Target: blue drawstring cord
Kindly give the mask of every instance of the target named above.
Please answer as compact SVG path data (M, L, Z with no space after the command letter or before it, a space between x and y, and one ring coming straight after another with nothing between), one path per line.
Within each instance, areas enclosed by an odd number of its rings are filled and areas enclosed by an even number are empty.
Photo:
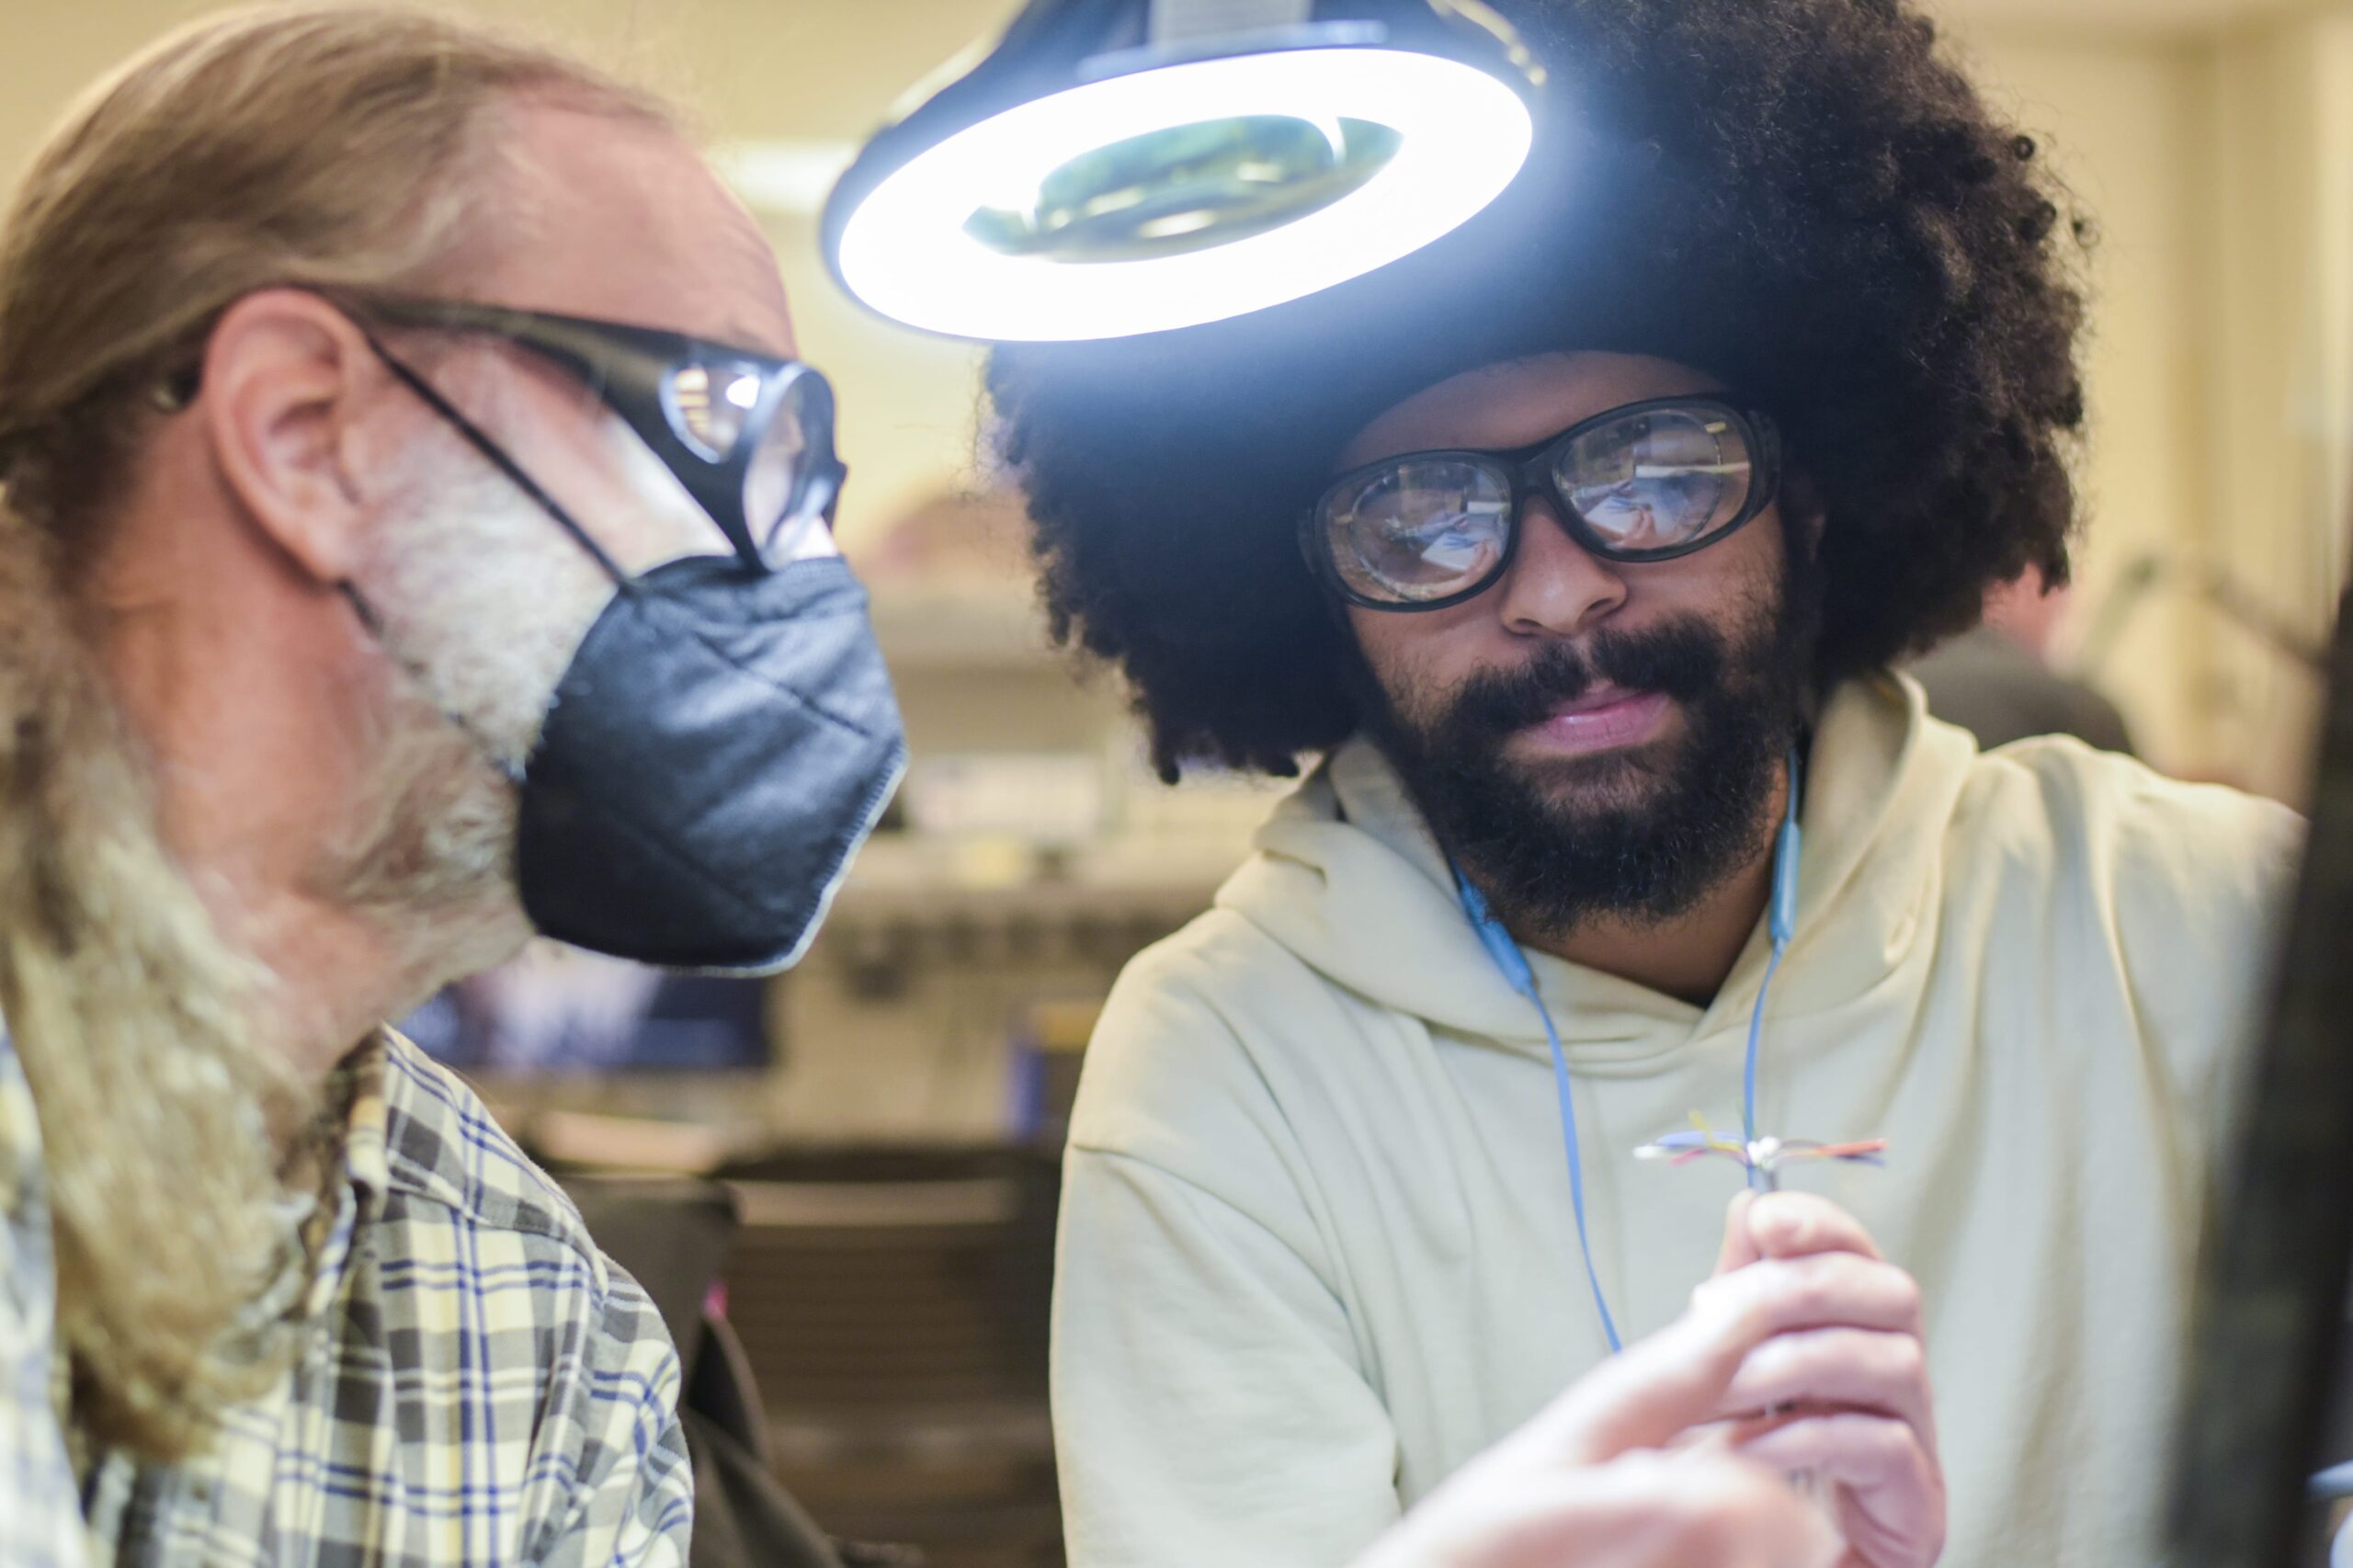
M1766 999L1782 953L1782 944L1776 941L1772 947L1747 1032L1744 1074L1743 1114L1744 1142L1750 1144L1756 1142L1756 1116L1757 1064ZM1759 1187L1759 1173L1752 1166L1748 1173L1750 1187Z
M1598 1278L1590 1245L1572 1087L1563 1043L1524 953L1493 913L1482 893L1457 869L1455 874L1461 902L1472 926L1508 984L1535 1006L1550 1047L1571 1184L1571 1193L1578 1242L1593 1298L1611 1353L1623 1348Z
M1783 821L1777 835L1775 864L1768 916L1770 953L1748 1029L1744 1067L1743 1126L1745 1142L1753 1145L1757 1140L1756 1121L1757 1070L1762 1025L1771 984L1794 930L1797 899L1796 869L1802 843L1799 824L1800 762L1794 748L1788 758L1789 782ZM1763 1189L1765 1174L1752 1165L1747 1180L1752 1190Z
M1458 867L1453 869L1461 905L1483 945L1508 985L1535 1007L1550 1048L1569 1172L1573 1210L1580 1254L1605 1337L1613 1355L1623 1346L1599 1280L1590 1244L1572 1085L1563 1044L1524 953L1481 893ZM1743 1124L1746 1142L1756 1142L1756 1077L1762 1024L1771 983L1794 929L1797 906L1797 868L1802 842L1798 820L1801 772L1800 757L1793 747L1788 758L1788 798L1778 838L1767 923L1771 953L1748 1028L1744 1070ZM1752 1189L1760 1186L1762 1175L1752 1167L1748 1176Z

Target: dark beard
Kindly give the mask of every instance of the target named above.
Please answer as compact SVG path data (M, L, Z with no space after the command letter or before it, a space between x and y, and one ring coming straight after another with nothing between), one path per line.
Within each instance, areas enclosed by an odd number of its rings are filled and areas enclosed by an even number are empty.
M1770 801L1777 766L1799 738L1804 710L1806 649L1812 639L1796 582L1785 582L1779 601L1752 627L1729 637L1688 616L1641 632L1597 631L1580 647L1549 642L1517 670L1482 675L1463 686L1427 729L1407 722L1386 694L1366 704L1368 733L1398 771L1441 845L1510 926L1555 939L1598 917L1654 925L1676 918L1766 850L1774 823ZM1602 681L1672 698L1686 719L1684 733L1639 747L1528 766L1508 761L1504 750L1513 737Z

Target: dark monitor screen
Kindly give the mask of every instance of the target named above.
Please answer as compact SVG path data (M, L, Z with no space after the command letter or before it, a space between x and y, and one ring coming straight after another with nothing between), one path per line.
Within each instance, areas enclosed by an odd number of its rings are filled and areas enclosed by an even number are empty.
M441 992L397 1027L438 1060L462 1071L506 1074L755 1070L768 1064L766 983L759 980L664 973L650 967L540 943L517 959Z

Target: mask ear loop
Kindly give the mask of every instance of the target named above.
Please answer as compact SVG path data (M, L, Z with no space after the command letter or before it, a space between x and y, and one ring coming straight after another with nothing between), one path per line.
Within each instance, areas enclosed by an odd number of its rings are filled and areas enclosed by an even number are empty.
M434 387L362 327L360 335L393 375L580 544L624 594L635 592L631 580L586 530L509 456L441 395ZM381 619L355 585L347 580L335 584L367 634L417 687L442 718L466 737L480 756L519 790L526 781L526 766L505 756L473 723L439 699L425 670L400 652Z
M432 682L421 666L402 653L387 633L380 618L353 584L345 580L335 585L353 610L361 627L395 666L414 683L442 719L461 733L483 760L519 790L525 783L526 767L504 757L472 722L438 698Z
M1607 1301L1591 1250L1573 1092L1563 1044L1525 954L1482 894L1458 866L1452 868L1461 905L1485 950L1508 985L1534 1006L1548 1042L1554 1075L1580 1255L1605 1338L1613 1355L1622 1350L1622 1342ZM1800 756L1794 745L1788 756L1788 799L1777 839L1772 886L1768 906L1768 932L1772 949L1749 1028L1744 1073L1744 1127L1750 1145L1755 1143L1756 1068L1762 1025L1770 982L1794 930L1798 896L1798 863L1802 842L1798 818L1802 775ZM1751 1187L1761 1187L1767 1176L1752 1165L1747 1175Z
M529 473L426 380L363 328L360 333L392 374L461 436L475 450L543 510L591 556L623 592L636 592L634 583L591 534Z

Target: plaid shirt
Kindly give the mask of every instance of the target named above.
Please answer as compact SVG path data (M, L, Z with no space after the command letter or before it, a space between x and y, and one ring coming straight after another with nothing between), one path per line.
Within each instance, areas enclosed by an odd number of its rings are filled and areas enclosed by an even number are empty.
M504 1136L467 1088L390 1030L339 1069L339 1091L348 1101L338 1180L314 1230L300 1355L270 1394L226 1413L219 1440L179 1467L141 1467L121 1454L97 1457L86 1481L89 1535L98 1556L131 1564L269 1564L283 1568L489 1568L494 1564L683 1565L691 1519L691 1477L676 1413L678 1363L659 1316L634 1282L597 1251L570 1201ZM0 1500L0 1545L13 1546L22 1521L13 1498ZM0 1463L7 1462L9 1433L0 1426Z
M78 1568L84 1562L82 1509L53 1401L54 1278L40 1135L29 1091L5 1030L0 1030L0 1561L15 1568Z

